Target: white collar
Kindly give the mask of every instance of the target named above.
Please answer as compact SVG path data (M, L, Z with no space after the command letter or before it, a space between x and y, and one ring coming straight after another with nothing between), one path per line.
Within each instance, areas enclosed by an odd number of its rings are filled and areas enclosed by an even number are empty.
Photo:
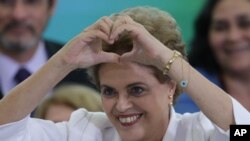
M172 107L171 106L170 114L170 118L168 126L162 141L175 141L176 139L178 127L180 120L182 115L179 114L175 112L174 108ZM114 138L114 140L112 141L122 141L117 131L116 132Z
M177 130L179 121L180 121L178 117L180 115L176 113L173 107L171 107L170 114L170 118L166 133L165 134L163 138L163 141L174 141L176 137Z
M33 73L39 69L42 65L46 63L48 57L46 52L44 43L41 40L39 43L39 46L34 55L30 60L22 64L20 64L8 56L5 55L0 52L0 87L4 95L5 95L16 85L14 79L13 79L18 70L21 66L25 67L30 73Z

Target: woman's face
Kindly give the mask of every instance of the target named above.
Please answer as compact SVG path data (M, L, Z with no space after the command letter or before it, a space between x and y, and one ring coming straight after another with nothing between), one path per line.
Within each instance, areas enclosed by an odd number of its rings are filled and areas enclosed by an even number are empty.
M245 71L249 73L250 67L250 10L250 1L246 0L221 0L215 7L212 17L212 22L209 35L210 44L220 65L224 70L233 72L242 73Z
M169 95L173 95L175 90L175 84L171 82L172 83L166 84L162 84L154 77L153 72L150 68L133 63L121 63L119 64L105 64L101 66L99 72L100 84L103 106L104 110L124 141L135 141L158 140L162 140L165 133L168 125L169 115L169 104L171 100L169 100Z

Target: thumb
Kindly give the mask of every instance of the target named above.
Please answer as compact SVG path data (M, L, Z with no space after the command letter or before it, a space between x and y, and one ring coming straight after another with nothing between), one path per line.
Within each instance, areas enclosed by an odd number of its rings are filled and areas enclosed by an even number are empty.
M134 53L130 52L126 52L128 53L124 53L120 58L120 61L133 61L133 57L132 54Z
M102 52L100 56L101 56L100 59L100 63L110 62L111 63L118 63L120 59L120 55L119 55L115 53Z

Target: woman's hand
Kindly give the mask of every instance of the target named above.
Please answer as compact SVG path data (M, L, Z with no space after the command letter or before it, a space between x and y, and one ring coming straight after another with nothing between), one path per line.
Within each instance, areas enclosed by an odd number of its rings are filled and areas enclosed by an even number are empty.
M86 68L93 65L100 63L107 62L118 62L119 58L119 55L113 53L109 53L102 51L102 41L112 44L115 40L110 40L109 37L112 25L113 25L113 21L107 17L103 17L94 24L93 25L89 27L77 36L74 38L64 46L60 53L62 57L63 62L69 65L74 69L79 68Z
M124 32L128 32L129 36L132 38L133 42L133 48L131 52L126 53L121 56L121 60L124 60L136 62L142 64L148 65L152 65L157 67L162 70L162 55L166 55L166 50L169 50L166 46L159 41L153 36L140 24L134 21L133 20L133 19L128 16L118 16L115 22L114 23L110 37L110 39L114 40L118 39L120 34Z
M103 62L118 62L119 58L119 55L102 51L102 41L109 43L113 43L114 41L109 39L110 31L113 23L108 17L104 17L98 21L77 36L68 43L50 59L45 65L16 87L10 91L8 95L4 99L0 101L0 125L18 121L22 119L32 112L51 89L60 81L71 71L77 68L84 68Z

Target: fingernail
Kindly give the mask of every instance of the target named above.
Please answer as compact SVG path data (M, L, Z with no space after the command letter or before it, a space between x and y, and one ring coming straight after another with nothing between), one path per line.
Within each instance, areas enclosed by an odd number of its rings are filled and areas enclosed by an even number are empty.
M114 42L114 39L110 39L109 42L111 44L115 43Z
M110 40L114 40L114 38L110 36L109 39Z

